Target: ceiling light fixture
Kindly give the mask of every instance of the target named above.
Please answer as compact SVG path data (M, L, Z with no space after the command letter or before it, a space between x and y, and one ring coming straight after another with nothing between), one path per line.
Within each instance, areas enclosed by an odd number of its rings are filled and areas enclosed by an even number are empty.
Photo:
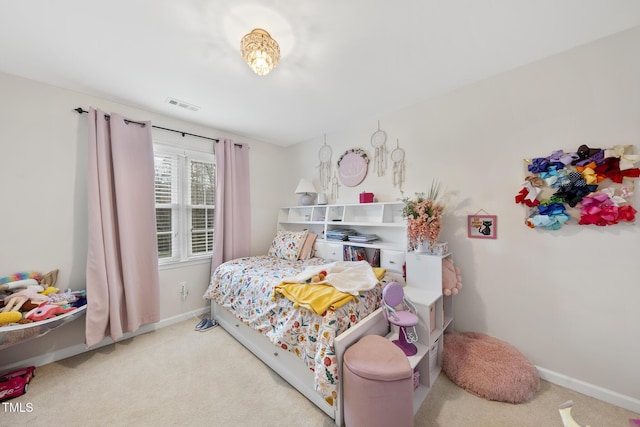
M262 76L268 74L278 63L280 59L280 49L278 43L271 37L267 31L260 29L255 29L244 36L241 40L241 53L245 61L254 72Z

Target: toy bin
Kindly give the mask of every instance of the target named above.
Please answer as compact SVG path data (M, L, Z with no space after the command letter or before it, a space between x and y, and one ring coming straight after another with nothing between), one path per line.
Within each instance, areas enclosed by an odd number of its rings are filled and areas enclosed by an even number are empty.
M346 427L370 427L381 426L408 427L413 426L413 372L407 358L401 349L390 341L383 337L375 335L366 335L355 344L348 348L344 355L343 367L344 419Z

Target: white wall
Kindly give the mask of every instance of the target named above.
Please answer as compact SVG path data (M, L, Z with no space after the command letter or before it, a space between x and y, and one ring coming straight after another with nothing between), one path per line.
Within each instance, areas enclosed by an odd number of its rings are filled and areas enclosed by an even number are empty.
M3 101L0 105L0 185L3 204L0 214L0 277L23 271L47 271L59 269L57 286L62 289L84 289L87 240L87 197L86 193L87 115L80 115L72 110L80 106L86 110L91 106L110 112L117 112L136 120L150 120L156 125L214 138L230 138L250 145L252 224L252 254L265 253L275 231L277 207L283 202L273 196L273 188L280 188L286 179L284 148L169 118L75 92L0 73L0 91ZM161 320L167 323L209 308L202 296L208 284L210 264L202 263L185 267L160 269ZM0 351L0 370L47 353L51 357L82 349L84 341L84 317L38 338ZM153 133L155 140L199 150L211 150L214 142L155 129ZM179 284L187 280L190 293L183 303L180 298Z
M523 158L546 156L556 149L575 151L581 143L594 147L632 144L640 152L640 28L638 28L466 87L385 117L375 117L326 136L327 143L333 147L334 161L349 148L362 147L373 157L370 136L377 128L377 119L387 133L389 150L395 148L397 140L406 153L406 177L405 196L428 190L433 179L439 179L449 190L457 192L457 207L446 219L441 241L448 241L456 263L462 270L464 290L454 299L456 330L483 332L511 343L537 365L548 378L595 395L615 396L616 402L640 412L640 376L638 368L640 349L640 264L637 257L640 235L637 225L603 228L572 225L555 232L528 229L524 224L525 210L513 202L524 178ZM392 185L391 170L381 179L370 170L364 182L355 188L340 187L340 203L358 203L358 192L373 191L381 202L403 197ZM498 240L467 239L466 216L482 210L498 216ZM319 188L319 175L306 172L317 165L317 153L325 139L318 138L291 148L299 176L311 176Z

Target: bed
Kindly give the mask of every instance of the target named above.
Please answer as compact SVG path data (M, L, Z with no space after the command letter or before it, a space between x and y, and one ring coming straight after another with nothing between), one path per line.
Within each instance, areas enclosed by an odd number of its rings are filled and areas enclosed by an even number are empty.
M294 304L291 300L274 291L278 284L315 266L325 266L330 262L319 257L300 260L294 257L288 259L271 255L240 258L221 264L212 275L210 284L204 296L211 300L212 314L222 327L333 419L339 427L342 423L342 398L340 385L342 356L347 347L364 335L372 334L385 335L390 328L379 308L383 286L388 282L401 279L394 273L377 270L379 279L370 291L361 292L349 301L333 310L329 309L319 314L304 305Z

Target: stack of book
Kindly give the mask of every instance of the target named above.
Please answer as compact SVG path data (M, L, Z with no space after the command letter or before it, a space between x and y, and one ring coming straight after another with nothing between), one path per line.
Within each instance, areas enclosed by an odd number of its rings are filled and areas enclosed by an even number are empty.
M359 234L355 235L352 235L348 236L348 240L352 242L361 243L369 243L378 240L378 236L375 234Z
M352 236L357 234L355 230L351 229L335 229L333 230L328 230L326 234L326 239L331 240L336 240L345 241L349 240L349 236Z

